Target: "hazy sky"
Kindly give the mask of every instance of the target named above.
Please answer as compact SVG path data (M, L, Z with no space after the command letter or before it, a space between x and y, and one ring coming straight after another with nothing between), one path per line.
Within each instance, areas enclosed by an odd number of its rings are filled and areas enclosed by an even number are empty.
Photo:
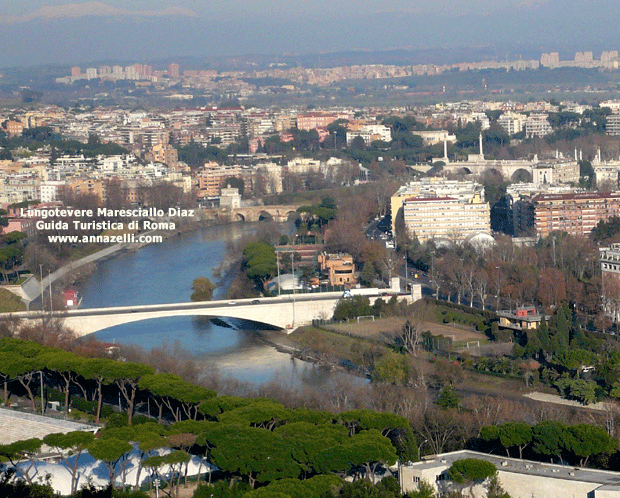
M459 47L491 47L499 57L518 57L526 51L529 57L539 58L541 51L563 51L572 57L575 50L620 50L620 2L616 0L391 0L31 0L0 0L0 66L48 63L77 63L101 60L150 60L160 58L186 56L339 52L344 51L378 51L398 48L413 49L439 49Z
M460 15L478 13L482 15L508 7L516 7L526 9L539 4L547 3L547 0L436 0L431 2L427 0L250 0L133 0L129 3L125 0L102 0L100 3L128 11L155 11L173 7L180 7L193 12L201 17L210 16L225 19L253 16L272 16L283 18L302 15L313 17L341 18L364 13L369 14L381 12L403 12L408 13ZM18 21L20 16L31 14L42 8L58 8L70 4L75 5L96 3L77 0L31 0L27 2L20 0L3 0L0 4L0 22L3 17Z

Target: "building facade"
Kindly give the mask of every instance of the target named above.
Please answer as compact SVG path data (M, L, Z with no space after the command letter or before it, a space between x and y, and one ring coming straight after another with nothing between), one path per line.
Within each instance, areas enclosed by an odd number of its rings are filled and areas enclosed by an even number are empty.
M471 236L482 233L490 235L490 206L479 197L473 199L469 202L450 197L415 197L406 200L404 204L404 222L410 236L415 237L422 243L432 239L439 238L447 239L456 242L460 242Z
M343 286L350 287L356 284L355 269L352 256L345 254L327 254L319 254L317 259L324 277L327 278L330 286Z
M492 455L466 450L436 455L431 458L400 467L402 492L416 491L422 480L426 481L438 492L447 492L460 489L450 481L447 471L453 463L459 460L472 458L486 461L495 465L500 483L506 492L513 498L608 498L620 496L620 473L593 469L551 464ZM487 496L487 491L480 483L461 489L461 496L469 498Z
M598 222L620 214L620 192L603 193L599 192L596 193L552 194L542 194L532 198L535 233L541 237L546 237L553 231L563 231L573 235L588 236Z

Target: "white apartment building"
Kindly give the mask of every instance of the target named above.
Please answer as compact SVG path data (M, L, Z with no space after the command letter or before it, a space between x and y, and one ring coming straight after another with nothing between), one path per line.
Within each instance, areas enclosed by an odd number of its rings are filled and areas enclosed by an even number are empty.
M43 203L48 203L55 202L57 199L59 191L62 187L66 185L66 182L62 181L47 181L41 183L40 188L40 201Z
M463 241L468 237L482 233L490 234L490 205L478 198L469 202L450 197L414 197L404 201L404 221L409 234L416 237L422 243L432 239L442 238L455 242Z
M439 143L448 142L452 142L456 141L456 136L451 134L446 130L431 130L427 131L413 131L414 134L422 137L424 144L429 145L433 145Z
M255 167L255 172L264 175L266 182L266 188L268 193L273 194L281 193L283 189L282 180L282 167L272 162L270 163L261 163Z
M547 114L541 113L535 113L537 114L532 114L527 118L525 126L526 134L527 137L530 138L535 136L542 137L548 134L552 133L552 129L551 125L547 119Z
M533 177L533 183L538 185L545 184L564 184L571 183L578 184L580 176L579 166L577 160L562 160L551 162L541 162L536 164L532 169Z
M615 136L620 134L620 114L612 114L607 117L606 130L607 135Z
M513 135L521 132L524 130L527 118L525 115L517 113L504 113L498 118L497 122L509 135Z
M288 172L296 174L306 174L312 172L318 172L322 170L321 161L309 158L298 157L288 161L287 166Z
M364 125L347 130L347 146L350 146L353 141L356 137L361 137L364 141L366 145L370 145L371 142L379 140L389 142L392 140L390 127L382 125L375 124L373 125Z
M593 166L596 185L597 188L601 188L605 184L611 185L614 190L619 189L620 171L620 161L614 161Z
M400 187L391 198L392 229L395 233L395 222L398 211L404 204L407 199L414 197L426 197L430 198L439 197L448 197L455 198L464 202L470 202L476 199L484 199L485 193L484 186L473 181L465 181L447 180L440 178L426 178L420 181L412 181Z

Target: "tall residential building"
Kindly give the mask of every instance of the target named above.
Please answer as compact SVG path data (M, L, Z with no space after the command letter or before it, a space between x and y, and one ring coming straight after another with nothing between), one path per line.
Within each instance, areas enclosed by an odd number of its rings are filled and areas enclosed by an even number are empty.
M547 118L547 114L541 113L536 114L531 114L527 119L525 125L526 136L530 138L535 136L542 137L553 132L552 127Z
M620 135L620 114L612 114L607 117L606 129L606 133L613 136Z
M467 237L482 233L490 235L490 205L479 197L468 202L451 197L414 197L406 200L403 207L404 215L404 223L411 237L415 236L422 243L432 239L441 238L456 242L465 240Z
M598 222L620 214L620 192L605 193L598 192L596 193L547 194L538 195L532 199L533 208L532 213L534 217L533 225L537 234L541 237L546 237L553 231L563 231L573 235L588 236Z
M527 118L525 115L517 113L509 113L511 112L502 114L498 119L497 122L505 130L507 134L512 135L522 132L524 130Z
M448 197L455 198L464 202L471 202L475 199L484 199L485 195L484 186L473 181L463 181L447 180L440 178L429 178L419 181L414 181L400 187L391 198L390 204L392 221L392 229L395 234L395 227L396 217L400 208L402 207L407 199L415 197L433 198L438 197Z
M169 66L168 71L168 75L172 78L178 78L180 75L180 69L179 65L175 63L171 63Z
M542 66L553 68L559 67L560 63L559 54L558 52L554 52L550 53L544 53L541 55L540 64Z

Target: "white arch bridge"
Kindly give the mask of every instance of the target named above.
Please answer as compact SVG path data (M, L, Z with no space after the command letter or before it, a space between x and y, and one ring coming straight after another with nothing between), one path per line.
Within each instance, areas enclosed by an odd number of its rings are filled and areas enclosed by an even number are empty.
M309 324L316 319L331 319L338 300L343 296L341 292L301 294L255 299L210 301L100 308L72 310L54 313L53 317L62 320L64 325L73 330L79 338L117 325L151 319L176 316L197 316L234 318L252 321L291 331L296 327ZM42 320L50 318L50 313L32 312L0 313L0 319ZM410 300L412 296L402 296ZM371 297L371 303L377 298Z

